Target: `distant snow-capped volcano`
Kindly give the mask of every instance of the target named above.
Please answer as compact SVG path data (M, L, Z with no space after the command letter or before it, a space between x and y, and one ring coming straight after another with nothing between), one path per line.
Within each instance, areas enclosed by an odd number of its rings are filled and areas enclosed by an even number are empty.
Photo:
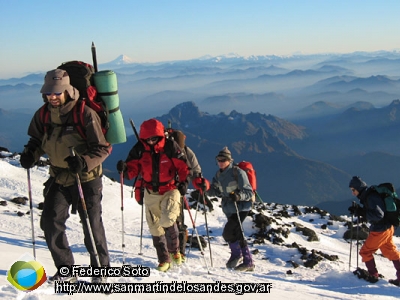
M130 64L134 62L131 58L125 55L121 54L114 60L109 62L108 64L121 65Z

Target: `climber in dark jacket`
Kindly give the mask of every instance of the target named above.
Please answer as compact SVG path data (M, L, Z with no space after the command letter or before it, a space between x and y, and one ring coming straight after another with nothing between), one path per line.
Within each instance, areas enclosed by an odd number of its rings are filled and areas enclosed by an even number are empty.
M74 126L74 107L78 105L79 91L71 85L68 73L60 68L47 72L41 91L49 116L48 124L44 124L42 117L43 110L39 109L35 112L28 129L29 141L21 155L20 162L22 166L27 169L32 168L39 159L41 155L46 154L50 159L49 178L45 184L43 213L40 222L50 252L57 268L66 265L70 266L76 264L67 238L66 229L66 222L69 217L69 208L72 207L72 212L77 210L81 219L84 235L84 243L90 255L90 265L97 266L97 255L101 266L109 266L110 262L104 226L102 219L102 193L103 189L102 176L102 164L111 152L111 146L106 140L102 131L100 118L97 113L85 104L83 113L85 128L85 138L79 132L77 126ZM85 205L90 222L90 226L84 221L87 217L78 192L79 188L76 181L76 174L79 174ZM76 280L75 276L63 277L57 272L50 280ZM104 282L107 278L93 277L92 282ZM70 157L70 147L74 147L76 155ZM96 249L94 249L90 237L92 233Z
M379 194L374 190L370 189L364 181L359 176L355 176L350 180L349 187L353 195L359 199L363 207L357 204L349 207L349 211L354 215L361 216L365 216L370 225L370 232L359 252L363 262L364 262L371 277L377 281L379 277L373 254L379 249L380 249L384 257L385 257L392 261L397 272L396 273L397 278L389 281L398 286L400 282L400 253L397 249L393 240L394 228L385 218L385 208L383 200Z

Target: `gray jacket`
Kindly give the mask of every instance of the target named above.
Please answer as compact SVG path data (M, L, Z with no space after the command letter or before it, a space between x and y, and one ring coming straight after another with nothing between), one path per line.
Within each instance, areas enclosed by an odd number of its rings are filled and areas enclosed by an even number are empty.
M190 172L188 177L188 181L190 181L199 176L200 173L201 175L201 168L199 164L196 156L192 150L187 146L185 144L185 147L183 149L186 155L187 161L187 165L189 166Z
M230 199L229 194L233 192L237 192L240 196L240 200L237 204L239 212L244 211L249 211L252 207L253 191L247 176L245 172L238 167L234 167L232 161L228 167L222 171L218 170L216 174L213 178L210 188L207 192L208 196L214 196L222 198L222 209L225 215L229 218L232 214L236 214L236 210L235 203ZM237 170L237 181L236 181L234 172L234 168L238 169Z

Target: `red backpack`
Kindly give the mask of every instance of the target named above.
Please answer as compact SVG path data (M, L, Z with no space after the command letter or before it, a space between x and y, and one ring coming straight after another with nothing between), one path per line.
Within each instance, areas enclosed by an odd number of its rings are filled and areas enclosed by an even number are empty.
M237 164L233 164L233 173L237 182L238 174L237 168L244 170L248 178L249 182L252 187L253 191L252 201L255 202L256 200L256 190L257 186L256 179L256 172L251 163L246 161L242 161Z
M257 187L256 176L256 172L252 164L251 163L246 161L242 161L237 164L238 167L246 172L249 182L253 189L253 192L256 192Z

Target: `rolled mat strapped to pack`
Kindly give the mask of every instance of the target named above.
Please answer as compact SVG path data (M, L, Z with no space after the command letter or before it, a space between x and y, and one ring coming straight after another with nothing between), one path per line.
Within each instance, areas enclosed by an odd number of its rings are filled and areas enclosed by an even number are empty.
M108 114L109 127L106 134L106 138L109 143L113 144L117 144L126 142L126 134L122 114L119 108L119 99L118 92L117 79L116 75L113 71L107 70L97 72L93 75L94 83L97 89L98 95L103 101L105 103Z

